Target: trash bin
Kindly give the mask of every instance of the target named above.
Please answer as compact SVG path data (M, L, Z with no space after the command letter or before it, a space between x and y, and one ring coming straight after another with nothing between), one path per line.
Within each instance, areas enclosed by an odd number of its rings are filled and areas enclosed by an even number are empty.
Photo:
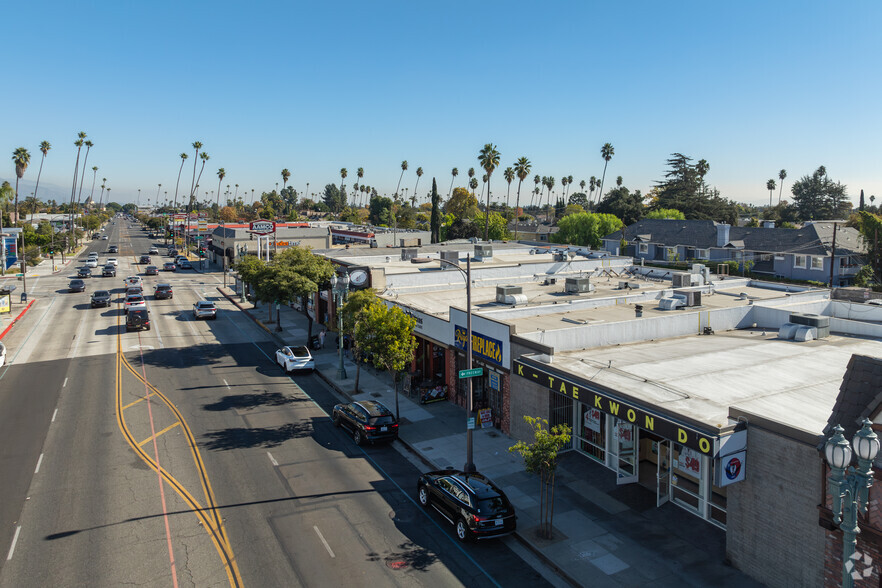
M314 350L318 350L320 348L319 343L320 340L318 335L313 335L310 340L310 349Z
M22 292L21 294L20 301L22 303L27 303L27 296L26 292Z

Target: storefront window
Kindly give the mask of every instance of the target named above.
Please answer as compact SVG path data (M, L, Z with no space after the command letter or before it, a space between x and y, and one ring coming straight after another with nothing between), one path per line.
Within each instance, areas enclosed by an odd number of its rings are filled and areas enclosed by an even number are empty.
M601 463L605 463L606 455L604 442L606 431L606 416L598 410L584 403L579 403L580 416L577 425L576 436L577 440L576 447L582 452Z
M701 507L702 483L703 477L701 456L697 451L674 443L673 460L673 470L671 482L672 488L672 498L676 503L693 512L702 516Z

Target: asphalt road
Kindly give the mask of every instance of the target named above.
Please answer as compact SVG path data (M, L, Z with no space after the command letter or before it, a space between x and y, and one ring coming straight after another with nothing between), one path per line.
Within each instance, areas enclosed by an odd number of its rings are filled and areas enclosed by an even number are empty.
M343 431L334 428L326 413L340 399L315 375L288 377L271 361L275 348L265 333L217 293L218 276L184 272L144 278L152 330L126 334L120 305L123 277L142 270L133 261L150 246L145 233L118 219L109 229L110 240L91 244L104 260L107 244L120 244L118 277L89 279L86 294L67 294L64 287L75 270L28 285L37 303L6 338L11 366L0 370L0 552L0 586L74 585L115 586L123 584L265 586L386 585L414 586L545 585L546 581L501 541L460 545L445 520L415 503L415 483L422 466L398 445L357 448ZM221 311L216 321L194 321L190 308L201 298L216 300ZM114 305L107 309L89 309L88 294L97 289L112 289ZM158 282L173 283L174 299L155 302L150 295ZM153 256L155 266L167 258Z

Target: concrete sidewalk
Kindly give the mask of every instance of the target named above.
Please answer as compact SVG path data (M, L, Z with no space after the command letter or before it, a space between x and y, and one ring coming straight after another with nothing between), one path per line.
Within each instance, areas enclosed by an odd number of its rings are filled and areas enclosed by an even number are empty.
M554 503L554 539L546 540L538 537L539 507L539 479L525 471L522 458L508 451L515 441L496 429L478 429L473 434L474 461L479 471L493 479L506 493L518 511L518 539L574 586L757 586L754 581L723 562L725 555L725 532L669 503L657 509L655 493L636 484L617 486L614 473L576 452L563 453L557 473ZM414 398L399 392L400 440L433 469L463 468L466 454L466 411L449 401L422 405ZM377 399L395 411L395 398L390 374L367 367L360 368L358 392L355 391L356 366L350 357L343 357L347 379L338 378L339 359L335 333L328 331L324 349L313 351L317 374L340 393L353 399ZM249 302L241 303L231 288L217 287L220 292L269 332L280 345L301 345L307 343L307 317L285 305L281 311L281 332L276 331L276 316L267 324L268 311L265 305L256 308ZM313 324L313 334L323 327Z

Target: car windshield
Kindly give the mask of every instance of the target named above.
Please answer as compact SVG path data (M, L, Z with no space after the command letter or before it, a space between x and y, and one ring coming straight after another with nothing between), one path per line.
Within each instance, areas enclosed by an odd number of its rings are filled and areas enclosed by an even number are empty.
M215 305L211 302L199 302L197 306L201 309L213 309Z
M93 293L94 298L95 297L109 297L110 295L108 291L97 291Z

